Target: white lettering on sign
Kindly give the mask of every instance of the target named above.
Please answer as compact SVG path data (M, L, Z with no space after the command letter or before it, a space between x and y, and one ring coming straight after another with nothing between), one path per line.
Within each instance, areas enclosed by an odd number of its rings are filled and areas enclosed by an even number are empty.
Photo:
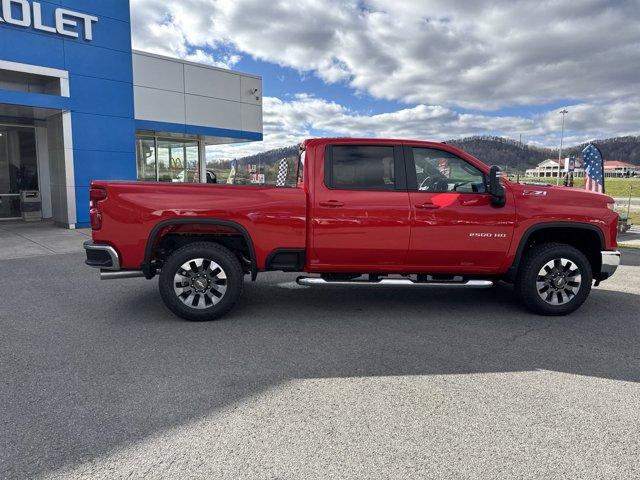
M5 23L23 27L32 27L36 30L63 35L74 38L79 38L78 26L82 24L85 40L89 41L93 40L93 24L98 22L98 17L62 8L55 8L55 26L45 24L42 17L42 8L40 2L33 2L31 3L27 0L2 0L0 15L0 23Z

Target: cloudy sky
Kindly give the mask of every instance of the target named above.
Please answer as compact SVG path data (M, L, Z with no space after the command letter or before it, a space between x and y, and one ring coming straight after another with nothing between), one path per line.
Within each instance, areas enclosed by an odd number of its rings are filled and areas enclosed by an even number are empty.
M308 136L386 136L428 139L444 139L483 134L507 136L537 145L558 146L560 133L560 109L567 107L565 138L569 145L596 138L640 133L640 0L535 0L529 1L415 0L131 0L134 48L258 74L263 77L265 142L240 147L242 153L293 144Z

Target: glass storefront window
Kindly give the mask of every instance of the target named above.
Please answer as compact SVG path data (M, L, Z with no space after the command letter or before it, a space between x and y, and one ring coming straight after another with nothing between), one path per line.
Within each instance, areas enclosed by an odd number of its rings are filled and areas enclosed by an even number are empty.
M186 181L189 182L198 182L200 169L199 168L199 158L198 145L199 144L195 143L185 145L185 155Z
M157 141L157 154L158 176L158 181L165 182L170 182L174 179L172 173L175 174L175 165L176 159L172 157L171 143L160 140ZM176 161L180 161L179 157Z
M156 172L156 156L155 139L152 137L137 137L137 162L138 180L155 181L157 177Z
M0 218L16 218L21 216L20 197L20 192L24 190L39 190L35 129L31 128L4 125L0 125Z
M166 182L184 182L195 183L199 182L200 171L199 166L199 143L195 140L167 139L163 138L138 136L137 140L138 146L137 151L138 161L138 179Z

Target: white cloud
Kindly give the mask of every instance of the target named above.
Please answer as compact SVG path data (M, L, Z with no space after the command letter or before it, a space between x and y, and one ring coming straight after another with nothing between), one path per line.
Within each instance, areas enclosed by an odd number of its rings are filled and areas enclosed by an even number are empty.
M216 49L220 44L207 35L209 19L205 12L212 10L210 0L192 0L169 2L158 0L132 0L132 32L133 48L162 55L182 58L191 61L208 64L222 68L232 68L241 58L235 54L222 54L215 57L204 49Z
M134 41L137 48L169 51L183 57L191 46L204 47L230 46L241 53L315 74L327 82L343 81L376 97L416 103L490 109L519 104L543 104L560 99L599 100L636 96L640 88L640 78L637 73L640 62L640 9L636 0L581 0L572 2L516 0L512 1L430 0L416 1L378 0L226 0L184 0L172 2L156 0L133 0Z
M239 157L297 143L308 137L317 136L334 136L408 138L430 140L445 140L476 135L504 135L516 139L522 134L523 142L541 146L555 146L559 144L561 115L555 110L529 118L514 116L496 116L462 113L446 107L421 105L392 112L374 115L365 115L354 113L344 106L305 94L300 94L288 101L272 97L264 97L264 142L210 148L210 156L218 158L228 158ZM604 104L582 104L571 106L565 120L565 145L577 144L595 138L604 138L617 135L637 135L638 127L636 112L640 110L640 101L635 103L619 102Z
M245 55L296 69L304 75L312 74L329 83L342 82L373 97L406 102L407 108L379 115L365 115L324 99L302 94L287 100L264 97L265 142L215 148L216 155L235 156L292 144L317 133L324 135L373 136L443 139L480 134L496 134L518 138L519 134L529 143L552 146L559 144L560 116L556 110L528 117L489 114L492 109L522 105L543 105L565 101L570 105L566 121L566 139L569 144L595 138L639 133L640 105L640 10L638 0L514 1L439 0L179 0L132 0L133 47L231 68ZM460 107L486 113L459 113Z

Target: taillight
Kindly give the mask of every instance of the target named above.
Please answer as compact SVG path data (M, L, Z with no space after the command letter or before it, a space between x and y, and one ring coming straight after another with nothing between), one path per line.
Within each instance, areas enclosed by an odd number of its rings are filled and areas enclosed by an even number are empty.
M100 188L90 188L90 221L92 230L99 230L102 226L102 215L99 209L99 202L107 198L107 190Z
M101 229L102 225L102 215L98 210L97 208L91 208L90 211L90 221L92 230L97 230Z
M107 195L107 191L105 189L99 188L91 188L90 191L90 208L97 208L97 203L102 200L106 199Z

